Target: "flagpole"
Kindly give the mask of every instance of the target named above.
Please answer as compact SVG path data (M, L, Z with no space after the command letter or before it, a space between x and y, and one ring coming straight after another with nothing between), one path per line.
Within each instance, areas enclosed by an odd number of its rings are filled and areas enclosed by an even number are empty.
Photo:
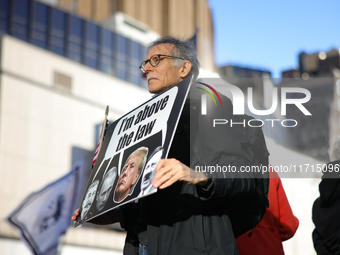
M106 129L107 129L107 118L109 111L109 106L107 106L105 112L105 117L104 122L102 126L101 136L96 148L94 155L94 157L92 163L92 169L93 169L97 159L100 149L101 149L102 143Z
M98 150L98 154L99 154L102 144L102 142L104 135L106 125L107 121L107 117L109 112L109 107L108 104L105 111L105 115L104 122L102 128L101 135L99 143L100 143Z

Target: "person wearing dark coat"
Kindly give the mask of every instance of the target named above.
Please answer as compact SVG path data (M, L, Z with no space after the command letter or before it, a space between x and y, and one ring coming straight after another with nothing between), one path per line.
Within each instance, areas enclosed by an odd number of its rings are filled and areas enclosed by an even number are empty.
M200 106L200 95L197 88L197 84L193 84L180 119L172 145L167 159L161 159L156 168L156 173L152 185L159 189L158 192L141 200L141 217L147 225L147 255L198 255L202 254L219 255L238 254L232 221L230 216L231 206L230 202L234 199L244 197L257 192L255 180L251 174L239 171L243 167L255 164L250 152L251 148L242 125L220 125L213 128L213 120L222 117L229 120L233 119L234 123L242 123L244 116L234 116L232 103L228 97L221 96L222 106L217 108L212 104L207 106L208 111L207 115L201 115ZM176 61L161 62L159 66L150 62L154 56L175 56L185 63L187 58L176 54L175 46L177 42L171 38L162 38L152 44L142 68L147 75L149 83L149 91L153 93L159 93L170 87L164 84L164 79L157 79L165 71L164 66ZM202 171L195 172L196 166L232 166L238 174L232 174L228 171L205 175ZM181 68L175 72L179 78L185 69ZM248 212L243 211L239 214L247 214ZM265 211L265 203L262 207Z
M315 201L313 205L312 217L315 227L312 236L315 249L318 255L340 255L340 171L340 137L335 141L332 145L329 151L331 161L323 170L323 175L319 187L320 196Z
M233 109L231 102L227 97L222 96L223 107L219 107L217 111L210 112L205 116L200 115L200 98L194 92L199 91L191 89L190 96L184 107L168 157L160 160L156 168L156 172L152 185L159 190L156 194L140 199L138 203L128 205L132 207L140 207L140 213L138 217L139 210L130 210L123 206L120 211L120 217L115 218L128 232L124 251L124 255L136 253L138 242L140 246L140 254L146 252L150 255L194 255L202 254L219 255L238 254L234 233L236 228L231 219L230 212L235 211L230 201L245 201L248 196L260 193L258 189L258 182L252 174L241 172L235 175L222 172L210 175L201 171L195 172L195 165L211 165L232 166L238 171L245 166L252 166L254 162L252 145L249 141L241 124L237 125L233 128L227 125L214 128L211 121L215 118L233 119L235 122L242 123L242 116L232 116ZM140 65L140 69L147 75L149 93L159 94L190 77L197 79L199 64L195 50L186 42L170 36L159 39L151 45L145 61ZM91 223L100 224L107 224L112 223L114 217L104 213L100 220ZM259 205L261 213L265 211L269 201L265 195L264 201L255 202L253 209ZM243 209L239 218L243 219L250 213ZM264 156L268 158L268 153L263 139ZM80 210L76 210L71 220L76 220ZM208 109L216 109L214 105L208 105ZM192 120L191 113L198 118Z

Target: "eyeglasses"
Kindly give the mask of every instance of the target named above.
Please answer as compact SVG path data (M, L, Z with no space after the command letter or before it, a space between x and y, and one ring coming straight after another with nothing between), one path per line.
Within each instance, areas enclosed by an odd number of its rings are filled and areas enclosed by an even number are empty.
M185 60L184 58L173 56L166 55L160 54L155 54L150 57L150 59L143 61L139 67L140 70L144 73L145 73L144 69L147 63L149 62L151 66L155 67L156 66L160 63L160 61L166 58L175 58ZM163 58L161 60L161 57L165 57Z

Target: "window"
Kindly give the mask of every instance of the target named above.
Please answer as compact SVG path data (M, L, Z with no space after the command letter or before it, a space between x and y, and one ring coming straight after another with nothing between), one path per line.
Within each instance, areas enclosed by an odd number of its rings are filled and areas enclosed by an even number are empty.
M128 59L127 52L127 42L128 44L127 38L121 35L117 35L117 42L116 61L116 66L117 74L116 72L117 77L121 79L126 80L128 79L128 75L127 68L128 68L127 63L127 57Z
M85 27L84 34L84 64L90 67L97 69L98 67L98 40L99 36L98 33L99 27L93 23L86 21L84 21L84 29Z
M103 28L100 29L100 33L99 60L99 69L104 72L112 75L114 74L113 69L114 59L113 54L114 38L115 34L113 32Z
M30 41L35 45L46 49L47 47L47 35L48 13L48 7L45 5L34 1L33 3L31 21L31 26Z
M9 0L1 0L0 3L0 35L2 34L6 34L8 31L8 27L9 9Z
M49 44L50 42L49 48L51 51L57 54L65 56L65 42L66 20L66 15L67 14L62 11L55 9L51 8L51 22L49 30Z
M54 86L58 89L67 92L71 93L72 89L72 78L69 76L56 71L54 73Z
M29 0L12 0L12 10L11 17L10 34L17 38L22 39L20 40L28 41L28 27L29 7Z
M68 15L68 29L66 39L66 56L69 58L78 62L81 62L82 58L82 46L83 26L82 19L73 15Z

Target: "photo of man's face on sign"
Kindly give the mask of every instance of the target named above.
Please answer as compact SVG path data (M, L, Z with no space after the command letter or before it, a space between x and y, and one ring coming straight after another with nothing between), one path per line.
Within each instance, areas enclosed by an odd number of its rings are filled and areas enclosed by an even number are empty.
M107 201L108 201L110 193L111 193L117 174L117 167L112 167L111 169L106 172L102 179L100 184L98 188L96 199L96 207L97 211L101 211L105 206Z
M155 171L156 167L162 156L163 152L163 147L159 145L153 152L150 156L148 161L144 169L141 184L141 191L140 196L145 195L151 193L157 189L152 186L152 182L155 175Z
M82 220L86 218L84 217L89 218L86 216L88 216L87 214L89 211L92 205L96 195L97 189L99 184L99 180L95 180L89 187L86 192L86 194L83 201L81 211L81 218Z
M130 154L122 168L120 175L114 194L114 202L118 203L124 200L128 195L132 193L137 182L140 176L142 170L146 162L147 152L148 154L148 148L144 147L140 147Z

